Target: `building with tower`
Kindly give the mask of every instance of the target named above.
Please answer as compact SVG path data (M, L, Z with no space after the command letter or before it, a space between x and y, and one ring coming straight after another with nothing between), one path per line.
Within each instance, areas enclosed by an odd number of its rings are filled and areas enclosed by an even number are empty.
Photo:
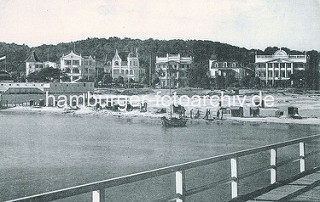
M50 67L57 68L57 64L54 62L47 61L45 62L41 62L37 55L36 55L35 51L32 51L32 52L29 56L25 61L26 65L26 76L34 72L40 71L41 69Z
M114 79L123 78L125 82L130 82L130 80L137 82L141 81L140 80L140 75L141 71L140 69L138 52L137 49L135 53L131 52L118 52L118 50L116 50L114 57L113 57L111 65L112 65L112 78Z

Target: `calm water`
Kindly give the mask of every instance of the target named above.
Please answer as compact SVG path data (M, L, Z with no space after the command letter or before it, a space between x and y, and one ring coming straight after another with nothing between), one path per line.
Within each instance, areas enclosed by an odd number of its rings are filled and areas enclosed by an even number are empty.
M123 119L89 115L81 116L49 114L6 112L0 111L0 201L91 182L132 173L166 166L216 155L272 143L284 141L295 138L309 135L320 134L319 126L272 124L256 124L250 123L238 124L227 122L222 123L197 121L189 122L187 127L164 129L158 121L150 119L142 120L137 118ZM114 201L140 201L151 200L149 192L157 192L153 195L160 197L162 191L169 192L174 192L173 180L172 176L166 176L152 182L147 180L144 185L113 188L106 194ZM199 183L205 182L208 175L217 177L230 171L225 163L209 169L203 168L210 173L205 173L201 171L190 171L188 177L190 181L189 188ZM244 167L257 167L269 158L268 156L255 157L256 162L244 160ZM206 200L213 197L207 192L207 199L201 195L191 197L190 201ZM91 197L86 195L75 199L67 199L71 201L85 201ZM215 201L219 201L228 195L229 191L224 191L221 196L216 196ZM251 189L248 184L244 183L244 189ZM193 177L197 177L201 180L193 181ZM262 177L267 180L268 174ZM284 154L290 155L291 151ZM152 189L148 192L146 188ZM127 198L126 193L131 196Z

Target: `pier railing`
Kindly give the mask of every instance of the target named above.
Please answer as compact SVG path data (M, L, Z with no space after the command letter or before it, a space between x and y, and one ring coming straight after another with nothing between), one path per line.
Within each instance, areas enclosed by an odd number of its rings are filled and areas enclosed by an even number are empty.
M231 188L230 193L232 199L236 199L240 196L238 190L238 180L246 178L255 174L270 170L270 184L273 184L277 182L277 168L299 160L299 165L300 173L308 172L306 169L306 157L320 153L320 151L313 151L306 154L306 142L311 142L320 138L320 134L296 139L283 142L240 151L189 162L171 166L133 174L81 185L58 190L21 198L12 200L9 201L49 201L61 199L86 193L92 192L92 202L102 202L106 201L106 190L109 188L141 181L147 179L165 175L175 173L176 193L174 197L167 200L181 202L185 201L186 197L200 192L215 188L219 185L227 183L231 183ZM187 190L186 185L185 171L194 168L216 163L222 161L230 161L231 168L229 177L224 180ZM238 165L239 157L260 153L261 152L270 151L270 161L269 165L249 172L238 174ZM277 161L278 154L277 149L291 145L296 145L299 152L299 156L280 162Z

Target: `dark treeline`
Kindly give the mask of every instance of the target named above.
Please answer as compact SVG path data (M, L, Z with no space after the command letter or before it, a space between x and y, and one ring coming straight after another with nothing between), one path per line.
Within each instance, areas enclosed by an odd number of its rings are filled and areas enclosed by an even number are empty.
M242 48L223 43L204 40L161 40L149 39L145 40L125 38L121 39L117 37L111 37L107 39L103 38L90 38L78 41L66 43L60 43L56 45L43 45L36 47L29 47L25 45L21 45L4 43L0 43L0 55L7 55L7 71L14 73L20 73L25 71L25 60L33 49L42 61L51 61L59 63L59 59L63 54L67 54L74 49L77 54L94 56L99 60L105 60L106 56L109 61L114 55L116 48L119 51L134 51L137 47L139 55L140 66L146 69L146 75L149 76L150 57L153 71L154 70L155 56L165 56L166 53L175 54L179 53L183 56L191 56L195 59L193 68L198 68L192 71L194 73L202 74L208 71L208 61L213 53L216 55L218 60L223 61L237 61L249 67L254 68L254 58L255 54L273 54L279 47L268 47L264 50ZM317 83L319 55L318 51L310 51L306 53L310 56L310 64L306 76L306 85L312 88L319 86ZM207 80L201 81L200 77L206 80L205 75L193 75L198 78L190 79L197 83L190 83L190 86L202 86L209 84ZM282 47L288 54L305 54L303 52ZM3 69L4 65L1 61L1 68Z

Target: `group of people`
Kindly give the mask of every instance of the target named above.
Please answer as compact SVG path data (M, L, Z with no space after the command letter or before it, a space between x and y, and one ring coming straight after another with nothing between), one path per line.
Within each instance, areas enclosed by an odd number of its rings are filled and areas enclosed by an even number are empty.
M220 108L221 109L217 110L216 117L213 117L212 118L210 109L206 109L205 116L202 118L206 120L221 119L222 121L223 117L223 110ZM186 111L184 107L180 105L176 106L172 105L173 113L175 113L179 115L179 118L183 118L186 117ZM194 119L199 119L200 117L200 111L198 108L195 114L193 109L190 110L189 118Z
M193 119L198 119L200 117L200 113L199 108L195 114L193 114L193 109L191 109L190 112L190 118ZM215 119L211 116L211 112L210 109L206 109L205 116L202 118L206 120ZM223 110L219 109L217 112L216 117L217 119L221 119L222 121L223 117Z

